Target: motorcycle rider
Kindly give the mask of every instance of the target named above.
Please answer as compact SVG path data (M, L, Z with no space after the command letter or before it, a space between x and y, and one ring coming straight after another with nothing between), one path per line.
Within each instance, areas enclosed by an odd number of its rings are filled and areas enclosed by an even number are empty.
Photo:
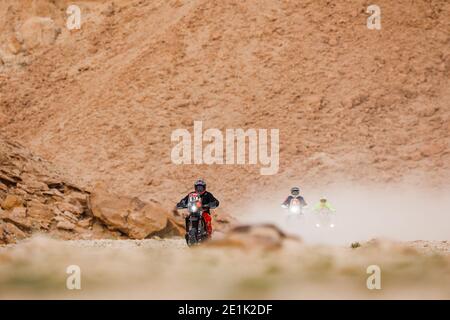
M206 184L204 180L200 179L194 183L195 194L196 192L200 196L202 204L202 217L204 221L206 226L208 237L209 239L212 234L212 220L210 210L219 207L219 201L214 197L212 193L206 191ZM182 209L187 208L188 203L189 199L189 194L180 201L177 205L177 209ZM186 216L186 231L189 227L189 220Z
M297 187L293 187L290 192L292 192L282 204L282 208L289 209L290 204L293 198L294 199L298 199L300 203L301 206L304 207L308 205L302 196L300 196L300 189Z
M323 209L326 209L332 212L334 212L336 211L332 205L329 202L325 196L323 196L319 199L321 200L314 206L313 210L316 212L317 212Z
M318 219L315 227L328 226L331 228L334 228L333 218L335 210L334 208L329 202L325 196L322 196L317 204L314 206L313 211Z

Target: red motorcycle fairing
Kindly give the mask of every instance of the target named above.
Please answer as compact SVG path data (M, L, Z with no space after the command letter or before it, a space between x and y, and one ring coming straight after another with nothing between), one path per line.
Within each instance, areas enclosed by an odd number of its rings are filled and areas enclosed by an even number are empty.
M208 235L208 237L211 237L212 233L212 220L211 215L204 211L202 214L203 219L205 222Z

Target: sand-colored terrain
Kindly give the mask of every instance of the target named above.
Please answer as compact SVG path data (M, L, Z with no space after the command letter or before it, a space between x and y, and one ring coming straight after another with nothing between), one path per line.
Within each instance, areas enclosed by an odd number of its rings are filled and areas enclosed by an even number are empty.
M181 240L157 240L125 241L119 240L58 242L42 238L36 238L16 246L0 249L0 298L59 298L84 299L88 298L137 299L355 299L450 299L450 249L448 243L436 242L409 243L375 242L364 244L359 248L300 245L296 243L287 244L281 251L250 250L246 251L229 248L204 248L187 249ZM67 275L66 270L71 264L81 267L81 290L68 290L66 286ZM367 267L374 264L381 268L381 290L371 290L367 289ZM415 248L427 247L427 252L420 252Z
M4 42L0 81L2 125L1 130L52 162L86 186L101 180L122 193L171 204L190 188L193 180L201 176L210 181L210 186L224 200L224 207L242 204L234 199L257 192L273 192L292 183L300 184L307 189L332 182L396 182L404 180L437 185L445 184L449 176L450 59L449 30L450 4L446 1L377 1L382 10L382 30L367 30L367 1L277 1L267 0L255 2L198 0L148 1L79 1L83 17L81 31L69 31L65 26L67 1L2 1L0 33ZM280 129L280 171L274 176L260 176L258 166L226 165L178 166L171 163L171 131L180 128L192 130L193 120L203 120L205 128L276 128ZM37 16L51 17L59 34L53 43L27 49L27 42L21 45L17 54L10 53L15 38L25 38L31 31L21 27L27 19Z
M450 1L376 0L382 15L382 30L367 29L367 0L344 1L310 0L303 1L135 0L93 1L5 0L0 2L0 298L439 298L449 299L450 185ZM203 121L203 129L280 129L279 170L275 175L260 175L260 165L176 165L171 160L171 133L178 128L193 131L193 121ZM172 208L192 187L193 181L201 176L222 204L215 212L216 240L224 236L225 242L188 250L178 236L182 234L183 218ZM293 185L299 185L309 205L305 220L288 224L279 205ZM317 230L311 208L321 195L326 195L337 209L335 230ZM303 240L278 239L281 233L232 235L230 225L270 223ZM83 273L81 292L65 289L66 267L78 263ZM374 263L382 269L382 291L366 289L366 268ZM81 8L81 30L68 30L66 24L69 3ZM250 240L251 246L236 245L235 237ZM349 248L356 241L363 246Z

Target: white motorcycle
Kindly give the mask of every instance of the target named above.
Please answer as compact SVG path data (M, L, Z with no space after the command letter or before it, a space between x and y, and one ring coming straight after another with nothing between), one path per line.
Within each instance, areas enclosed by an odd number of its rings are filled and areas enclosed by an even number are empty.
M334 220L335 214L334 212L329 209L325 208L323 208L318 210L314 213L316 216L316 227L319 228L323 227L328 228L334 228L335 226Z
M292 198L289 204L287 205L282 205L283 208L288 210L287 220L290 221L294 219L302 219L304 216L304 207L300 202L300 200L296 198Z

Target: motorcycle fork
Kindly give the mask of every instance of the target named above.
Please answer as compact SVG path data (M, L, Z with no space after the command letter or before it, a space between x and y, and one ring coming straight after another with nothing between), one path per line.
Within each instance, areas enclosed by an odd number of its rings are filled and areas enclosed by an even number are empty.
M200 238L202 236L202 232L204 231L202 231L204 228L204 224L203 217L199 219L198 224L197 232Z

